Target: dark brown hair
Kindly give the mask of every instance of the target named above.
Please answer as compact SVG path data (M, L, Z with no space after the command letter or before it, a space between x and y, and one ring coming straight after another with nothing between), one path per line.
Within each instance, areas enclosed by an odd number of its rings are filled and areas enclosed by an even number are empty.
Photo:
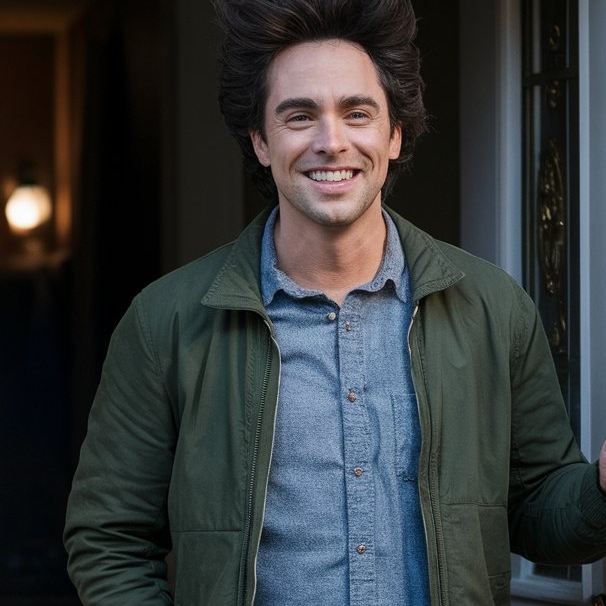
M341 39L357 44L366 51L374 63L387 97L392 128L399 124L402 129L402 146L399 158L391 161L383 193L386 197L393 186L399 169L411 158L415 141L425 130L425 112L422 99L423 83L419 73L420 61L418 50L414 44L416 33L416 20L410 0L213 0L224 36L220 51L221 71L219 93L219 104L228 128L241 147L246 168L252 175L253 181L264 196L273 201L277 201L277 193L270 169L259 164L250 139L250 131L257 130L264 136L264 115L268 92L268 72L272 61L283 49L299 43L329 39Z

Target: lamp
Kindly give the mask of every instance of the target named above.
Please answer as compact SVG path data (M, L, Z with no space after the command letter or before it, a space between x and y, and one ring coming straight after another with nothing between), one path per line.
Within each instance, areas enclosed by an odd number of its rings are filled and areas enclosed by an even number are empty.
M13 235L13 238L4 238L2 250L4 265L18 263L34 264L47 263L50 259L49 255L54 249L53 231L49 228L54 212L53 203L48 189L41 184L37 177L37 171L33 164L23 161L18 168L16 178L11 182L6 178L3 189L8 196L4 210L8 227Z
M22 235L27 234L44 224L51 218L52 210L52 206L49 192L46 188L39 185L23 183L17 186L6 203L5 212L8 223L11 229L15 234Z

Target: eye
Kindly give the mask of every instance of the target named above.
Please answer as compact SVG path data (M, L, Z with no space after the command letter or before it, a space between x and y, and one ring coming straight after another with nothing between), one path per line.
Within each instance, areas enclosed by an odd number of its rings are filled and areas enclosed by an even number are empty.
M287 122L292 123L302 123L306 122L310 120L309 116L302 114L295 114L287 119Z
M358 110L353 110L346 114L346 120L354 124L366 124L372 119L368 112L362 110L356 109Z
M291 129L298 130L305 129L311 125L313 119L309 114L303 113L296 113L287 117L285 121L286 126Z

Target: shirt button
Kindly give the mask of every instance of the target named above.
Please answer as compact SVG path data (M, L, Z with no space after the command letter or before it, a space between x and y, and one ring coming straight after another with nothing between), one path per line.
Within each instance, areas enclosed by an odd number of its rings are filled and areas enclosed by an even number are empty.
M350 392L347 397L350 402L353 403L355 402L357 398L355 393L351 392Z
M355 476L359 477L363 475L364 472L362 468L357 467L357 468L354 469L354 472Z
M358 554L362 555L366 552L367 548L366 546L362 544L357 547L356 550L358 553Z
M330 312L327 316L327 319L331 322L335 321L337 316L338 315L334 312Z

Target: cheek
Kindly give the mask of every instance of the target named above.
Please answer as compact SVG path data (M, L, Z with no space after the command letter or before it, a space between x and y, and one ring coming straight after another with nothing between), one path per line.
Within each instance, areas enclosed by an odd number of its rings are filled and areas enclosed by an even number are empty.
M287 132L280 135L271 140L271 154L274 165L279 165L284 170L297 167L299 163L311 149L311 140L308 134L298 132Z

